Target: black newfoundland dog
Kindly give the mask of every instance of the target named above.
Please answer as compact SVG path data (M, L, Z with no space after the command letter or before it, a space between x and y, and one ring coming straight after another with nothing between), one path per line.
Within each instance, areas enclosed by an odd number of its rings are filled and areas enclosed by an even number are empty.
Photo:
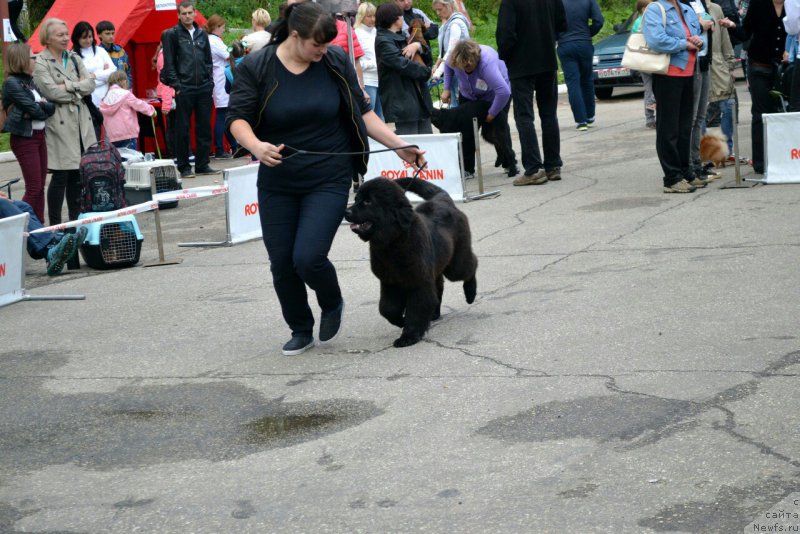
M446 192L437 186L421 179L401 178L394 181L382 178L365 181L358 191L354 205L346 210L345 219L351 223L351 228L361 239L370 243L371 269L381 282L379 313L391 323L403 328L402 335L393 342L395 347L411 346L421 340L432 321L439 318L445 277L452 281L462 281L467 303L473 303L477 292L476 272L478 261L471 248L471 234L467 217L459 210ZM406 189L426 200L414 209L405 194Z

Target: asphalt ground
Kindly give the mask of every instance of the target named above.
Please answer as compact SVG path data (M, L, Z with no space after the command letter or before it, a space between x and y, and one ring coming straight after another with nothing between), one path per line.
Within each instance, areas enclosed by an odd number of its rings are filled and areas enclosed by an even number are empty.
M483 145L485 188L502 192L498 198L465 203L479 260L477 301L467 306L459 284L446 283L442 316L419 345L399 350L391 346L399 331L377 314L378 284L370 272L367 246L342 225L331 252L347 304L343 333L331 346L294 357L281 356L280 347L289 337L272 287L264 245L259 241L221 248L178 248L177 242L225 239L223 199L189 200L161 213L166 256L183 260L175 266L142 267L158 258L152 213L137 217L146 238L139 266L104 273L87 267L50 279L42 262L28 261L26 285L32 295L85 294L85 302L20 302L0 310L0 532L96 533L101 532L754 532L753 527L787 520L767 517L771 508L800 513L790 494L800 491L798 285L800 187L788 185L721 190L733 177L733 167L723 169L724 178L693 194L663 195L652 130L645 129L639 91L598 103L596 128L575 132L565 94L560 101L563 181L519 188L492 166L494 152ZM749 94L740 84L742 155L749 154ZM0 180L18 175L16 164L1 164ZM187 180L186 186L213 184L221 175Z

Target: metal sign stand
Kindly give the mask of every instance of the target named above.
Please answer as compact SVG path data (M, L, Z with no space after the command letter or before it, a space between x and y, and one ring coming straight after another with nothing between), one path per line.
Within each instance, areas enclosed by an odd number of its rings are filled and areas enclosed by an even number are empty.
M732 108L732 115L734 143L735 165L735 181L730 181L721 186L720 189L748 189L753 187L760 182L758 181L745 181L742 179L741 170L740 157L738 129L738 114L736 104Z
M479 194L472 196L466 196L465 201L479 200L483 199L494 198L502 194L499 190L484 192L484 185L482 167L482 162L480 148L480 143L478 123L477 118L473 118L473 131L475 151L475 166L478 177ZM466 186L464 190L466 191Z
M156 229L159 258L158 262L153 262L143 265L143 267L150 267L168 265L173 265L182 263L183 259L179 258L169 260L165 259L162 231L160 217L160 205L159 203L157 209L153 210ZM150 169L151 198L155 200L157 193L157 179L155 175L154 169ZM158 141L158 135L156 131L154 116L151 116L151 122L154 141L159 159L163 159Z

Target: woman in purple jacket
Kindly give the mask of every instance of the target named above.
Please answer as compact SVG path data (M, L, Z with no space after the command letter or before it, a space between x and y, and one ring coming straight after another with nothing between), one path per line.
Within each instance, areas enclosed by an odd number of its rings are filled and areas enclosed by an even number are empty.
M484 131L484 138L493 139L497 155L496 165L505 167L510 178L518 174L516 156L513 149L508 122L508 113L510 106L511 89L506 65L491 47L479 44L473 40L466 39L455 44L446 63L444 77L444 87L451 87L450 81L453 76L457 78L460 97L462 101L458 108L461 113L467 113L467 108L477 118ZM461 121L466 127L461 131L465 171L474 174L474 151L475 141L470 117L470 121ZM444 90L441 95L441 102L449 103L451 96L450 90Z

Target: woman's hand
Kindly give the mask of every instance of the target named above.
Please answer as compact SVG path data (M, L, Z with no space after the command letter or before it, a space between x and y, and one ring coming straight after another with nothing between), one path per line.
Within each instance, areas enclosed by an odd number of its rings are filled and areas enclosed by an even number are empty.
M726 17L724 18L719 20L719 25L725 28L731 29L736 27L736 23L730 20L730 19Z
M700 49L702 47L703 43L702 39L698 36L692 36L687 39L687 49L691 51L695 51Z
M444 89L446 90L443 90L440 96L440 101L444 104L449 104L451 100L451 91L448 89Z
M405 57L409 59L413 59L414 55L418 53L421 53L422 49L422 45L416 42L410 44L403 48L402 53Z
M488 114L487 115L484 122L489 123L490 123L494 120L495 116Z
M408 148L399 149L395 151L400 158L412 165L416 169L418 169L426 163L424 156L426 152L416 147L410 147Z
M250 151L252 155L256 157L258 161L270 167L276 166L280 164L283 156L279 153L284 149L284 143L276 146L266 142L257 142Z

